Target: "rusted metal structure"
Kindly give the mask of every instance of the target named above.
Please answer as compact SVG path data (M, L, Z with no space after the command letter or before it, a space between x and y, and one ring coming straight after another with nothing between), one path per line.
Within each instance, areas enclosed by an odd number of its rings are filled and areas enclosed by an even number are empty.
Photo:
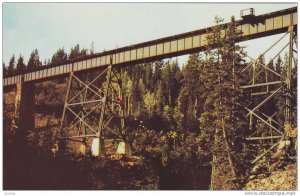
M88 138L98 138L98 145L99 149L97 150L99 155L105 154L104 139L112 138L125 140L126 142L124 124L124 111L123 96L121 76L121 72L120 68L112 69L111 65L99 72L92 78L71 72L69 79L62 117L61 120L61 131L58 136L58 138L68 140L82 142L86 147ZM126 143L126 149L128 145Z
M200 52L206 49L208 45L206 38L212 29L212 27L207 28L172 36L121 48L100 53L81 59L57 65L48 65L16 75L4 76L3 83L4 88L9 88L15 85L30 84L63 77L69 77L68 88L61 123L61 131L57 136L61 139L75 140L87 144L87 138L98 138L100 143L99 146L99 152L104 154L103 143L104 138L113 137L125 139L124 118L124 112L122 88L122 84L120 78L121 68L125 66L131 66L135 64L150 62L163 59L191 53ZM249 119L250 128L252 128L254 119L259 120L265 124L268 128L267 134L259 135L252 135L247 140L270 140L272 145L266 150L269 151L277 145L272 142L284 136L284 129L272 117L275 115L268 115L260 112L259 108L263 105L277 94L281 88L286 88L288 94L291 87L292 68L293 64L293 53L294 49L293 44L296 38L297 14L297 7L292 8L261 15L255 17L254 10L250 10L250 15L242 15L243 20L237 21L236 29L242 32L241 36L237 38L237 42L245 41L282 33L286 36L290 36L289 42L285 45L284 49L280 50L273 60L287 47L289 47L289 64L287 68L287 72L284 76L278 73L271 67L260 62L259 58L265 54L283 38L276 42L256 59L249 57L251 63L243 70L246 72L250 70L252 75L252 80L241 88L248 89L264 89L264 91L252 92L251 96L261 97L259 103L251 108L247 108ZM285 124L290 124L291 119L290 96L286 96L285 119ZM118 128L110 127L110 123L116 124L117 120L119 124ZM264 81L257 82L257 78L261 77L265 73ZM85 77L86 73L97 73L90 77ZM224 32L229 24L223 24L222 27ZM269 79L268 74L274 76L272 81ZM253 163L260 158L263 154L254 159ZM218 43L211 47L218 47Z

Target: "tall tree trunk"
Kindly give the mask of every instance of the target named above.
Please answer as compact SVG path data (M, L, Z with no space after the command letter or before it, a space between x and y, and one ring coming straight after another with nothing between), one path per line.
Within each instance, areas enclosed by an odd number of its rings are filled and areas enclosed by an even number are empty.
M227 155L228 157L229 165L231 169L231 171L236 180L238 180L238 177L236 173L235 168L233 164L232 158L231 156L230 149L227 138L225 128L224 118L222 118L222 126L223 138L225 143ZM239 185L237 182L237 186L239 187Z
M215 176L216 164L217 158L215 152L213 152L213 162L211 174L211 177L210 190L214 190ZM214 139L214 148L216 147L217 143L217 132L218 132L216 128Z

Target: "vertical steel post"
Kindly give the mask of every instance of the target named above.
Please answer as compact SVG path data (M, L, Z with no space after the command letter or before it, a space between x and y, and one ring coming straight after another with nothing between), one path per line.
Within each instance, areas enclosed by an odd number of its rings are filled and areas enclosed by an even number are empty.
M292 70L293 52L293 35L294 33L293 26L290 26L288 30L289 34L289 48L287 69L286 78L286 84L285 103L285 112L284 110L285 117L285 121L284 125L285 125L284 135L286 136L286 133L290 131L291 127L291 88Z
M97 136L98 138L98 147L99 157L101 154L105 154L104 143L103 127L104 123L104 116L106 109L108 95L109 89L111 82L112 63L112 59L111 58L111 62L107 70L107 74L105 86L104 91L103 103L102 104L100 118L99 123Z
M269 130L271 135L272 138L273 136L273 131L272 127L270 126ZM271 125L272 125L272 117L268 117L269 123ZM273 141L273 137L271 140L271 141L272 146L274 142Z
M254 62L252 66L252 85L256 84L255 83L255 79L256 69L255 71L256 67L256 62Z
M59 135L61 138L62 134L62 129L64 125L64 121L65 117L68 104L69 97L71 89L72 80L73 76L73 72L71 72L69 78L67 89L65 100L64 105L64 107L61 120L60 123L60 131Z
M124 116L124 96L122 82L122 78L121 80L122 74L122 68L120 71L120 79L118 81L119 87L119 91L120 107L120 112L119 110L120 114L119 113L121 122L120 126L120 129L122 134L126 134L124 129L125 125Z
M122 82L122 69L120 69L120 77L118 81L119 86L119 90L120 108L119 114L120 116L120 127L121 133L124 137L125 135L125 154L130 156L131 154L130 140L129 142L128 139L128 134L125 129L125 113L124 104L125 104L124 100L124 96Z
M87 91L87 89L86 89L81 93L80 94L80 102L82 103L86 101ZM85 135L86 135L86 128L85 124L81 121L80 120L79 131ZM81 153L85 154L86 152L87 141L85 140L88 138L84 137L82 139L82 144L80 144L84 147L83 148ZM84 104L81 104L81 118L84 119ZM79 83L80 89L79 89L80 91L83 86L82 83ZM83 75L82 77L84 77Z

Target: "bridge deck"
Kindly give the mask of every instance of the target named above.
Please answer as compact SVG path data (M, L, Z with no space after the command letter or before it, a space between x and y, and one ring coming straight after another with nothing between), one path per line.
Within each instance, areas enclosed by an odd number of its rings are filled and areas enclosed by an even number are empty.
M22 74L12 76L8 76L3 79L3 86L10 86L20 82L23 76L25 82L38 82L44 80L52 79L54 77L62 77L67 75L68 73L94 69L107 66L111 63L115 66L127 66L145 62L149 62L191 53L195 52L199 52L203 50L207 47L207 42L206 37L212 27L207 28L155 40L121 48L100 53L76 61L70 62L60 65L47 65L27 72ZM297 25L297 7L278 11L258 16L256 16L256 20L251 24L246 20L237 21L237 29L242 31L242 34L238 41L243 41L273 35L287 31L287 28L292 25Z

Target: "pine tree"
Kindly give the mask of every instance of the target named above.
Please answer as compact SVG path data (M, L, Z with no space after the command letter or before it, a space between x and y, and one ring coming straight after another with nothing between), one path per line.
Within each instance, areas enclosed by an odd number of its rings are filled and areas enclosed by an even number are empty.
M276 62L275 67L274 67L276 72L280 74L282 73L282 70L283 62L280 55L279 55Z
M153 72L152 65L151 63L147 63L143 66L145 66L145 75L144 79L145 81L145 85L147 89L152 90L153 86L152 82L152 78Z
M78 59L80 56L80 51L79 44L76 44L73 49L73 47L72 46L69 56L68 54L68 58L70 61Z
M162 75L163 61L157 61L155 62L154 63L154 67L153 80L153 84L155 85L162 79Z
M51 64L62 64L66 62L67 62L68 58L67 57L67 52L66 54L63 47L62 49L58 49L55 54L54 53L51 59Z
M77 44L74 48L72 47L68 56L68 60L74 60L78 58L80 52L79 49L79 44Z
M172 75L171 77L170 94L171 102L169 104L172 106L170 107L175 107L177 99L178 99L181 87L181 83L183 76L178 64L178 61L176 61L171 64L171 71Z
M15 73L15 56L13 55L10 60L9 63L7 70L7 74L11 74Z
M7 72L7 69L5 63L3 63L3 76L6 76Z
M21 73L26 70L26 65L25 65L23 57L20 55L20 56L17 63L17 68L16 69L18 73Z
M164 95L165 97L166 103L172 107L175 107L176 101L179 95L181 86L181 82L182 78L181 71L180 69L177 61L166 61L164 65L162 71L163 78L163 82L165 89Z
M169 61L167 61L164 65L162 72L163 72L163 79L165 86L165 92L166 102L169 106L170 105L172 101L171 98L171 87L173 78L172 75L171 66Z
M86 49L82 49L80 52L80 57L78 58L83 58L88 56L88 50Z
M199 127L198 122L199 114L201 110L201 102L200 97L202 94L204 89L203 87L203 83L200 79L201 67L203 65L200 60L199 54L193 54L189 56L188 64L183 67L182 73L183 75L182 82L182 87L178 99L181 104L180 110L184 115L183 123L184 122L183 128L187 131L195 131L195 132L199 131Z
M177 132L183 132L183 126L184 122L183 124L184 114L181 112L180 107L181 109L181 105L180 101L178 101L174 109L174 112L173 117L175 121L175 124L174 122Z
M244 170L243 166L244 164L243 152L244 150L245 136L248 126L245 116L247 112L243 107L248 106L249 102L246 98L245 93L240 87L244 80L240 73L242 69L242 60L245 56L242 48L234 42L240 34L235 28L235 21L233 17L227 28L226 32L224 33L220 24L223 20L216 16L215 21L217 25L207 37L208 45L216 44L219 46L215 49L210 47L206 52L206 64L202 69L207 94L203 94L204 106L204 110L199 118L202 137L203 141L208 143L203 144L205 148L208 152L206 154L213 153L213 170L214 172L212 178L219 176L214 181L213 189L240 189L239 179Z
M297 75L298 69L297 71L297 66L293 67L295 68L292 68L292 72L291 87L291 111L292 109L291 122L293 127L297 127L297 97L298 93L297 88ZM297 61L296 60L295 64L296 66L297 65Z
M130 105L132 112L133 116L137 118L141 113L142 111L142 104L145 91L143 80L140 79L139 82L134 82L132 88L131 96L130 97L130 101L131 105Z
M29 60L27 64L27 69L30 70L34 69L42 65L42 63L39 59L39 56L38 51L36 48L31 54Z
M162 115L163 107L165 104L164 89L163 85L161 81L158 81L157 86L156 84L155 95L155 101L156 99L155 106L155 110L156 114L161 115Z
M92 42L91 45L91 49L89 50L89 54L92 55L94 54L94 42Z
M88 50L83 48L83 49L80 50L80 47L78 43L77 45L76 45L73 47L72 47L68 56L68 60L74 60L86 57L87 55L88 57Z

